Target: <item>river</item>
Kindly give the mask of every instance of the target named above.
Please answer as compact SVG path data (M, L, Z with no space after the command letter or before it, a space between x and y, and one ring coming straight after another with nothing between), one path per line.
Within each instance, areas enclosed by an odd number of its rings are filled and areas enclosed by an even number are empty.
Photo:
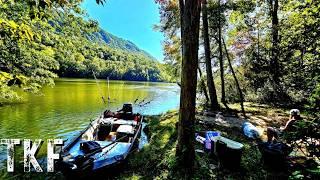
M130 102L142 105L141 107L137 105L134 106L134 111L146 115L154 115L164 113L169 110L178 108L179 102L179 88L176 84L164 83L138 82L122 81L109 81L109 88L106 80L99 80L97 81L85 79L56 79L54 87L44 87L39 94L23 94L26 101L25 103L8 106L4 106L0 107L0 139L40 139L44 140L52 138L61 138L66 140L71 138L88 125L89 121L97 117L103 110L108 108L114 110L121 108L123 103ZM6 161L6 145L0 145L0 162ZM46 155L46 150L43 146L39 153L39 157ZM110 96L110 103L104 104L100 95L104 96L106 101ZM1 162L0 169L6 168Z

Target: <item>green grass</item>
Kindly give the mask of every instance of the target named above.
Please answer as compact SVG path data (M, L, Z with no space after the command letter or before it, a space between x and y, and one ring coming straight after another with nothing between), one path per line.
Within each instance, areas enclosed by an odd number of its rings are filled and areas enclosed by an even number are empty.
M177 135L176 128L177 117L177 112L170 112L166 114L159 116L150 116L146 118L148 125L148 130L149 142L141 151L134 154L129 160L127 169L123 175L118 178L122 179L150 179L148 178L157 179L164 179L171 178L175 177L174 173L175 161L175 151Z

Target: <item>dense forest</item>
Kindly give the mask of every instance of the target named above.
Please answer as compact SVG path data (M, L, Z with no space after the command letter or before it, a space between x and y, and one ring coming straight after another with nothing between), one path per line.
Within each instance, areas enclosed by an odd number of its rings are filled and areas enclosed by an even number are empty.
M203 99L206 108L213 112L226 110L230 111L229 104L240 102L242 115L246 118L244 102L254 102L268 104L274 107L297 108L304 110L309 118L311 124L303 124L297 134L293 134L292 137L301 138L311 137L320 138L315 131L305 132L312 127L319 127L320 87L319 35L320 19L320 2L312 0L301 1L297 0L288 1L282 0L237 0L233 1L211 0L157 0L160 5L161 22L158 26L159 30L165 34L166 38L164 48L167 63L173 66L171 72L181 84L181 90L178 133L178 140L176 154L179 166L189 169L186 173L191 172L194 168L195 151L194 136L196 119L195 115L199 100Z
M15 93L18 88L28 91L36 92L44 85L54 85L54 78L61 77L70 77L93 78L93 71L98 79L99 78L119 80L149 81L170 81L170 77L165 72L166 66L159 63L147 53L140 49L130 42L116 37L108 33L101 29L96 21L88 19L84 10L81 9L81 1L37 1L30 0L26 1L0 1L0 100L2 103L18 100L19 96Z
M319 30L320 24L319 17L319 3L315 1L239 1L208 1L202 8L202 20L200 30L199 61L200 71L204 71L202 79L206 80L213 76L214 82L206 84L209 89L210 98L215 99L210 90L217 89L221 101L232 102L239 102L237 84L233 76L234 71L240 84L245 101L253 101L267 103L303 105L307 104L314 108L319 107L319 96L319 74L320 70L319 51ZM179 1L161 1L161 9L162 21L158 28L167 36L164 47L167 62L176 68L171 72L176 75L178 81L180 81L181 56L180 51L181 45L180 38ZM211 87L215 82L218 86ZM213 69L213 75L210 74Z

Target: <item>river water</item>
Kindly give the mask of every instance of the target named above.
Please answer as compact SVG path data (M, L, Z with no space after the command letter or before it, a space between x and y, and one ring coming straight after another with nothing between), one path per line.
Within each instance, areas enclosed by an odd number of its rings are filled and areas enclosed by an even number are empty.
M109 87L107 81L103 80L96 81L85 79L57 79L54 87L46 87L42 89L40 94L22 94L27 101L24 103L0 107L0 139L40 139L45 140L55 138L70 139L88 125L89 121L95 119L103 110L107 109L115 110L121 108L123 103L128 102L136 102L134 106L134 111L146 115L154 115L164 113L169 110L178 108L179 102L179 88L176 84L164 83L138 82L120 81L109 81ZM5 168L4 163L6 159L6 145L0 145L0 169ZM44 145L41 148L37 157L46 156L46 150ZM110 103L104 104L101 97L103 95L106 101L110 96ZM22 150L18 151L18 155L22 153Z

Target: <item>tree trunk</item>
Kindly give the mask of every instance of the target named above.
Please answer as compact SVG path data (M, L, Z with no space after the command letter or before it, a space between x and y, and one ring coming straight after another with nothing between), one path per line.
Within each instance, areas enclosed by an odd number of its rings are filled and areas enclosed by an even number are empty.
M271 58L271 70L272 78L276 86L279 86L280 80L279 81L280 74L278 58L278 52L279 46L278 48L279 43L278 28L279 23L278 18L278 6L279 8L278 0L269 0L270 11L270 15L272 19L272 39Z
M236 83L236 84L238 91L240 99L241 110L244 117L246 117L245 111L244 108L244 100L243 93L241 89L240 85L235 73L234 69L233 69L231 61L229 55L224 38L223 40L222 38L224 47L228 62L230 68L233 76Z
M259 63L260 61L260 32L259 25L258 23L257 34L257 59Z
M219 51L219 57L220 69L221 85L221 102L225 105L226 105L225 94L225 90L224 75L224 71L223 58L222 41L221 42L222 35L221 28L222 30L221 19L220 21L221 15L221 11L220 0L217 2L219 3L218 6L219 13L217 14L219 15L218 20L218 35Z
M198 67L198 69L199 73L201 90L202 90L205 96L206 100L206 106L208 104L209 100L209 98L205 83L203 79L201 78L202 76L202 72L200 67Z
M198 58L199 36L200 12L201 8L201 4L199 0L179 0L180 8L181 30L182 52L181 86L180 105L179 115L178 134L178 142L176 150L177 161L179 165L185 169L187 173L192 173L193 168L194 164L195 153L194 148L194 130L195 114L196 96L197 76Z
M210 45L208 28L207 9L207 1L205 0L203 0L202 9L203 33L204 42L205 58L206 64L207 84L209 92L210 100L210 106L211 110L217 110L219 107L215 86L212 73L211 60Z

